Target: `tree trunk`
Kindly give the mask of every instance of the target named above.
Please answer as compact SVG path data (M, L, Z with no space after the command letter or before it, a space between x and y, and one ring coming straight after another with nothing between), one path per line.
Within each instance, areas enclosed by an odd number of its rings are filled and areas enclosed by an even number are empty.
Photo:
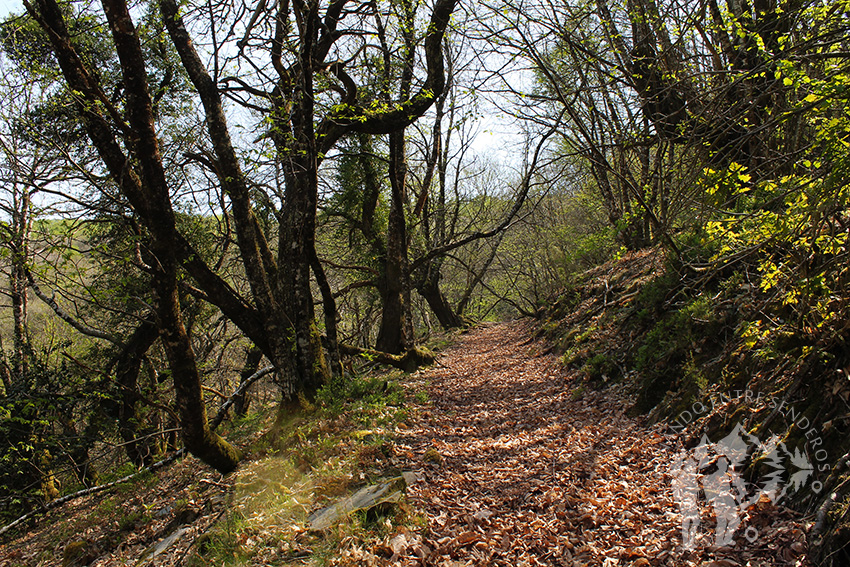
M408 239L405 207L407 203L407 171L405 126L389 132L389 174L391 189L391 196L387 230L387 246L378 287L382 302L382 318L376 344L378 350L394 354L400 353L412 347L414 341L410 305L410 274L408 262ZM398 100L403 101L409 99L414 71L415 44L413 34L417 5L409 0L401 0L398 4L403 44L400 74L398 78ZM390 47L383 28L379 27L378 34L384 62L384 87L382 95L387 104L392 103L392 91L394 66L390 65Z
M152 446L152 440L140 439L140 422L135 404L140 400L138 379L144 357L159 335L157 328L153 321L146 321L139 325L132 334L115 362L115 371L119 402L118 409L119 433L124 443L125 451L130 461L138 467L147 466L153 462L155 451Z
M240 374L240 386L258 370L263 354L257 347L251 347L247 352L245 365ZM248 388L234 399L234 413L236 416L243 417L247 414L251 401L251 396Z
M22 380L28 371L28 360L29 356L28 347L27 322L28 318L28 294L27 263L29 259L29 241L31 224L30 213L30 199L29 192L24 188L16 188L14 197L12 225L11 229L12 237L10 244L12 248L10 283L10 292L13 314L13 373L18 380Z
M183 323L178 297L176 262L172 261L170 265L162 260L166 252L157 246L155 252L165 272L154 275L154 293L157 299L157 322L174 384L177 410L184 444L191 453L220 472L227 473L236 468L240 459L239 452L209 428L202 393L201 382L189 336Z
M425 275L417 286L417 291L424 298L442 326L446 330L454 328L458 328L466 326L466 321L452 308L439 287L439 281L441 277L439 260L431 260L424 269Z
M405 127L389 133L389 174L391 189L391 199L388 217L386 254L378 288L382 298L382 320L376 344L377 349L394 354L398 354L412 347L414 342L410 304L410 274L408 262L408 239L405 207L407 203L407 169ZM416 5L408 0L404 0L399 4L403 24L402 35L404 43L404 53L399 83L399 101L409 98L413 74L414 40L412 34L415 19ZM381 36L384 57L386 89L384 95L389 103L391 96L389 87L392 83L392 68L389 64L389 51L385 36Z
M2 339L2 335L0 335L0 379L4 387L4 391L3 395L7 397L11 395L12 387L12 374L5 349Z
M410 315L410 278L408 265L407 232L405 211L407 166L405 154L406 148L403 131L390 134L390 163L391 201L388 219L386 255L379 286L382 302L382 319L375 349L394 354L399 354L412 346L412 325Z
M295 144L283 148L285 155L281 156L285 169L285 201L280 244L281 283L287 320L291 322L294 332L294 357L290 357L289 374L283 378L283 392L285 401L297 403L299 395L311 400L320 387L330 379L331 372L323 350L320 331L315 320L314 303L311 284L311 262L317 255L315 249L315 222L318 198L318 177L315 153L315 140L312 123L312 99L303 96L296 112L301 117L295 123L297 135Z
M204 265L192 261L191 255L184 254L184 265L211 295L211 299L241 328L264 353L277 369L284 400L288 403L296 402L300 395L311 397L314 386L303 387L314 381L303 373L303 368L321 368L322 364L303 364L304 358L311 358L309 340L305 351L298 338L306 335L300 314L309 302L309 311L312 315L312 298L309 291L309 251L312 241L302 241L303 230L312 230L314 222L305 224L311 205L314 217L316 197L305 196L302 186L317 193L315 157L315 142L298 145L299 150L313 146L313 154L288 153L292 142L286 124L276 127L272 136L285 169L287 198L280 236L280 261L276 262L260 229L252 208L248 183L232 144L217 87L198 56L173 0L159 0L167 28L186 70L204 105L209 133L214 145L216 157L216 172L226 194L230 199L240 254L256 308L254 312L231 300L234 292ZM301 297L299 306L290 303L290 298ZM312 124L310 120L308 137L312 137ZM304 281L309 299L304 299ZM276 102L285 103L277 97Z
M337 328L338 312L334 296L321 263L317 255L311 259L312 270L317 282L322 298L325 326L325 330L327 341L328 364L334 376L340 376L342 371Z

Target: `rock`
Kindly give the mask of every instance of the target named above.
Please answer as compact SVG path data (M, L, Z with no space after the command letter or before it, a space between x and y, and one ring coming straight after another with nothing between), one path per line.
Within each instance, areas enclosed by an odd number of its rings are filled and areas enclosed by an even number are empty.
M402 473L402 477L405 482L406 486L410 486L423 479L422 478L421 475L413 471L406 471Z
M83 567L89 564L97 558L97 551L94 545L90 542L86 540L78 540L67 543L63 551L62 567Z
M154 517L158 519L163 518L171 514L174 509L172 505L168 505L155 512Z
M315 512L308 517L309 529L317 531L323 531L344 518L357 511L364 511L368 514L380 514L385 513L399 502L403 497L406 486L404 477L398 476L379 483L362 488L353 495L331 506Z
M439 465L443 464L443 457L437 450L433 448L429 448L425 453L423 457L423 461L433 463Z
M143 565L154 558L158 555L166 550L180 538L184 533L188 531L187 527L182 527L161 541L145 550L141 555L136 565Z

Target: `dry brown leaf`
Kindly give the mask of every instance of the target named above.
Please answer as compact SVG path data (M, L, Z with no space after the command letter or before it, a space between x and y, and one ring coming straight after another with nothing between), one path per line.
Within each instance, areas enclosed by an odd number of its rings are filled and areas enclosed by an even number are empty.
M682 559L680 516L673 500L667 468L674 454L666 437L631 420L624 412L633 402L623 387L614 386L602 391L587 391L577 400L571 395L578 385L553 355L528 356L530 327L520 322L475 329L441 357L441 365L421 373L429 385L429 417L412 417L399 442L416 455L438 445L442 455L449 457L441 468L429 468L429 478L411 489L411 503L430 517L429 525L435 548L427 563L438 565L444 560L463 559L463 563L504 565L553 564L558 557L564 565L602 565L606 558L619 558L622 565L696 566L709 561L733 560L745 565L746 552L732 549L727 560L705 550ZM775 512L765 513L770 529L759 529L761 550L773 558L787 550L798 555L805 544L805 532L793 536L785 527L798 528L801 524L790 519L779 521ZM422 466L411 458L401 468ZM487 536L472 530L486 528Z

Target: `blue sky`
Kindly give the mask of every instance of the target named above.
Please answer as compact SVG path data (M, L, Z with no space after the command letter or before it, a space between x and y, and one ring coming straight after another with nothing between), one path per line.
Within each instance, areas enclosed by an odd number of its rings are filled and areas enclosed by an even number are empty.
M0 0L0 17L4 17L11 12L20 13L23 9L23 3L19 0Z

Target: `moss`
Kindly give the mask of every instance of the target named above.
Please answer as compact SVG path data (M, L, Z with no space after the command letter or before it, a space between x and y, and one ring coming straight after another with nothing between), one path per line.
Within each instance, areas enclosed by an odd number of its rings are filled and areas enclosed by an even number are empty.
M68 543L63 550L62 563L62 567L81 567L90 563L97 557L97 555L92 545L87 540L77 540Z
M151 518L143 511L138 510L122 515L118 522L118 527L119 531L131 531L135 529L137 525L144 524L148 522Z
M393 448L390 444L403 413L401 409L393 405L403 402L403 392L397 382L404 376L398 370L377 375L337 377L320 389L311 412L299 407L295 412L278 414L276 439L265 438L269 448L264 458L243 464L235 477L233 497L225 516L195 544L195 556L187 560L188 565L243 565L279 553L292 557L331 558L338 554L340 541L356 532L359 541L378 542L386 535L371 532L382 527L383 522L369 528L355 520L335 526L334 531L324 534L304 534L304 527L309 511L322 508L357 487L362 479L374 479L399 474L392 463Z
M540 333L545 336L550 336L554 334L554 333L559 327L561 323L559 320L551 320L551 319L542 325Z
M575 348L571 348L566 350L566 351L562 357L561 361L564 366L569 366L580 361L582 357L580 349Z
M615 362L609 353L599 353L588 359L582 369L586 374L589 381L595 382L611 380L619 378L619 371Z
M402 358L403 371L408 372L415 372L419 367L433 364L435 360L434 354L430 351L426 349L418 347L414 347L414 348L406 352Z
M321 338L321 333L315 321L311 321L310 326L310 351L313 355L312 362L312 374L308 379L310 382L308 393L308 398L312 398L321 386L327 383L331 377L331 373L329 365L325 356Z
M432 447L428 449L425 453L423 457L423 461L427 463L433 463L439 465L443 463L444 459L442 455L438 451Z
M217 434L211 431L206 431L203 443L198 443L197 446L190 447L187 441L187 447L191 453L222 474L226 474L231 472L236 469L242 457L241 453L233 446Z

